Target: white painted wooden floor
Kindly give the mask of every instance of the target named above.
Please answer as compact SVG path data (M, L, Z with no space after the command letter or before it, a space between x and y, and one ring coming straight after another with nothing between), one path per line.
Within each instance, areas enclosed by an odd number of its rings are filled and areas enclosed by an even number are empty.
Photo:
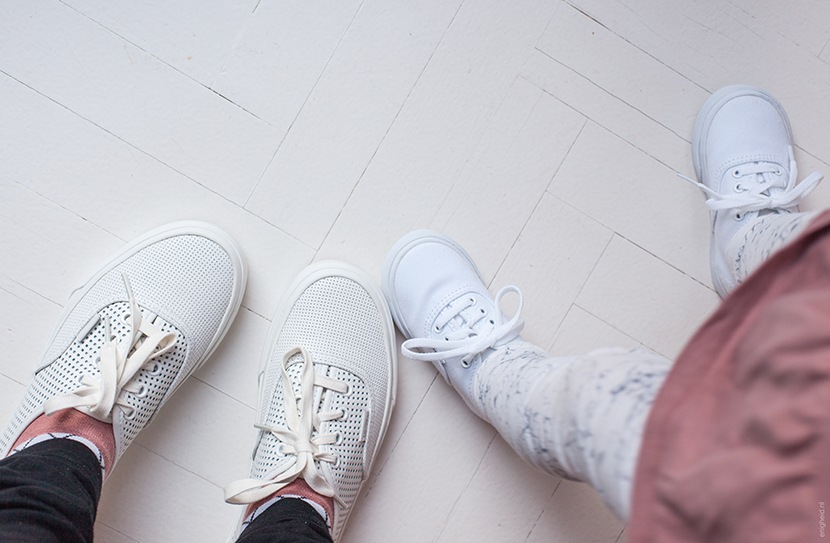
M250 278L242 309L224 344L131 448L105 487L97 532L97 542L223 542L237 511L222 501L222 486L246 473L256 393L255 370L272 313L293 276L313 260L337 258L361 267L379 280L383 257L396 239L414 228L436 228L460 241L477 261L492 290L514 283L525 291L526 338L558 354L575 354L606 345L643 346L672 358L719 300L708 278L708 219L701 194L674 173L693 174L689 142L696 113L710 93L727 84L748 83L769 89L785 104L793 123L802 177L817 167L830 174L830 3L825 1L665 0L314 0L3 0L0 20L0 418L9 416L21 395L35 361L68 295L111 253L133 237L165 222L191 217L216 223L237 239L247 256ZM430 365L401 358L399 402L383 449L348 529L345 542L621 542L624 529L586 486L540 475L523 464L490 427L471 414ZM827 183L807 199L807 209L830 203Z

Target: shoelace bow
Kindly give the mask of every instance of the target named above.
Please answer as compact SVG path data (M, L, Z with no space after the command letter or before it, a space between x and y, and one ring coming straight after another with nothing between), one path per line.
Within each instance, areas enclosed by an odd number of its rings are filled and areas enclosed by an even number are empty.
M314 408L314 387L317 386L344 394L348 391L348 384L314 372L312 355L303 348L295 348L285 354L281 366L281 382L286 423L286 428L255 424L256 428L271 433L280 441L282 454L295 456L294 463L271 479L245 479L233 482L225 487L225 499L228 503L237 504L253 503L271 495L301 476L316 493L333 498L344 508L345 504L317 468L317 462L336 463L337 457L330 453L321 451L319 446L334 444L337 440L336 434L319 434L321 423L342 417L343 410L327 413L317 413ZM299 397L295 396L291 382L286 370L289 359L298 354L302 355L304 367L302 371Z
M65 408L76 408L104 422L112 423L113 409L118 404L131 417L135 410L121 396L121 390L136 394L143 394L143 386L131 381L134 377L148 362L170 350L176 342L176 335L171 332L163 332L150 322L142 318L141 311L133 294L127 274L121 272L130 305L130 316L128 320L130 331L125 342L117 344L112 332L109 317L104 315L106 339L97 356L100 375L97 380L86 374L82 376L80 382L82 387L71 393L52 397L44 403L44 412L48 415ZM100 316L85 327L87 334L100 320Z
M730 209L744 213L769 209L789 209L794 207L816 187L824 176L817 170L797 184L797 169L792 146L788 146L789 162L789 177L785 185L774 174L780 174L779 167L773 164L761 162L745 164L732 168L733 176L743 181L736 184L739 192L727 195L722 195L706 186L680 174L678 176L700 188L710 197L706 202L707 207L713 211Z
M518 337L524 325L520 318L523 302L521 291L515 286L510 285L502 288L495 297L495 312L491 329L483 334L474 329L475 325L488 316L478 312L465 316L464 311L475 303L473 298L464 299L460 298L451 303L448 310L433 325L437 331L443 328L456 317L462 318L463 325L457 330L445 334L445 340L428 338L412 338L402 343L402 353L413 360L434 361L452 359L460 356L462 365L466 367L476 355L489 348L497 348ZM507 292L515 292L519 297L519 307L510 321L504 322L500 301Z

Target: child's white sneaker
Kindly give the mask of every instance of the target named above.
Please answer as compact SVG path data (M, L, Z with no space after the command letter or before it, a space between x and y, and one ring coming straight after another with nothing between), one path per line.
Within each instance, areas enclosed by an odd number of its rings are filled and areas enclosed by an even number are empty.
M695 183L708 195L707 206L711 210L712 232L710 254L713 283L719 294L724 297L737 285L727 256L729 243L740 229L758 216L771 213L790 213L798 210L798 202L813 190L823 176L816 171L797 185L792 136L789 120L781 104L768 93L760 89L744 85L736 85L720 89L705 102L696 120L692 141L693 162L699 183Z
M402 353L409 358L431 361L449 384L459 392L469 407L478 415L484 417L472 399L473 378L483 359L496 349L518 338L523 325L520 318L521 304L521 293L515 286L506 286L492 299L473 261L462 247L446 236L429 230L419 230L404 236L393 246L385 260L382 273L382 286L397 326L408 339L402 346ZM519 294L519 309L509 321L500 310L501 299L508 291Z

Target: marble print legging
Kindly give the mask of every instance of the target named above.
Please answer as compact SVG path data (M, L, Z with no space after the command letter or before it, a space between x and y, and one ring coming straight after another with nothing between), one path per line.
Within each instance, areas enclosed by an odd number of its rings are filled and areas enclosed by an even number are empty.
M555 357L528 342L515 341L490 355L477 370L473 386L473 401L489 421L524 460L543 471L563 477L587 482L594 487L611 510L622 519L628 519L634 473L645 424L652 404L673 362L648 350L600 349L584 356ZM814 212L763 216L752 220L735 235L728 250L734 277L739 284L773 252L796 237L818 213Z

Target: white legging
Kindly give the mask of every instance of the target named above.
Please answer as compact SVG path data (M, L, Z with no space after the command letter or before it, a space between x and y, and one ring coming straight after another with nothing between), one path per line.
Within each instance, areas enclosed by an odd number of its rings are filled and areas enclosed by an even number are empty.
M629 515L633 478L645 423L652 404L672 364L668 359L649 351L621 349L603 349L578 357L554 357L534 345L521 341L515 341L489 355L477 371L473 385L473 402L520 456L532 465L548 473L589 483L594 487L611 510L625 521ZM752 220L735 235L727 251L734 280L739 283L757 268L770 254L798 236L818 212L777 215L771 214Z

